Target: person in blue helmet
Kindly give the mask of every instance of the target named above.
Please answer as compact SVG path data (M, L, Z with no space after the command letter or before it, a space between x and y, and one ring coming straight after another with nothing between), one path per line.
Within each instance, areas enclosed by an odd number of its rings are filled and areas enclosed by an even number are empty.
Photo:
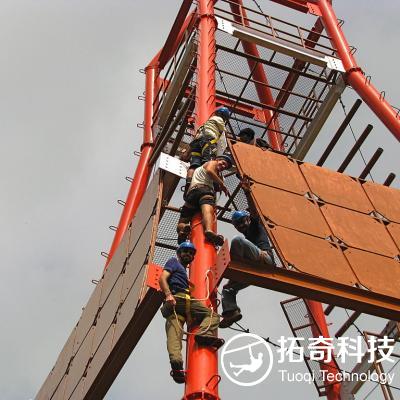
M202 165L206 162L216 158L217 154L217 145L221 136L225 131L227 121L228 122L230 115L230 110L226 107L218 107L213 114L204 124L199 127L193 140L190 144L191 157L190 160L190 165L187 173L185 190L184 194L184 198L190 185L194 170Z
M171 375L175 382L180 383L185 383L185 373L183 367L182 351L183 325L189 319L199 325L199 334L196 334L195 339L196 343L200 346L209 346L217 348L223 344L223 340L216 337L216 332L219 322L219 316L201 302L190 297L189 286L189 282L186 270L195 257L196 249L192 242L187 241L180 244L177 250L177 258L173 257L169 259L165 265L159 280L160 287L165 296L165 302L161 309L161 313L166 320L167 350L168 350L171 367Z
M250 206L251 213L245 210L235 211L232 216L232 224L244 236L235 236L231 242L230 254L232 259L244 260L252 263L256 263L262 265L275 265L270 242L265 229L262 225L255 211ZM223 318L220 324L220 328L226 328L230 326L235 322L239 321L242 317L240 309L237 305L236 296L239 290L243 289L248 286L239 282L229 280L227 284L223 287L222 294L222 314Z
M204 234L207 241L217 246L222 246L224 242L224 237L214 232L213 224L215 219L216 193L215 185L227 195L230 195L223 182L222 171L231 168L233 163L232 158L228 155L224 155L217 156L215 160L211 160L200 166L195 170L185 198L185 202L183 206L180 210L180 216L177 227L178 239L178 244L187 240L191 230L191 221L193 217L197 212L201 211Z

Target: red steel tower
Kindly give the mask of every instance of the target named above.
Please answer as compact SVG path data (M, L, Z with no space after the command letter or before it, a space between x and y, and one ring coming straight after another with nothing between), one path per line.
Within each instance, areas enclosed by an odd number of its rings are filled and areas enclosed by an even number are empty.
M343 173L373 128L368 126L349 151L336 173L322 168L362 102L358 100L337 128L315 166L303 162L346 87L351 86L394 136L400 140L400 115L370 81L356 61L329 0L271 0L272 2L310 16L315 21L311 29L265 14L257 2L237 0L184 0L164 45L145 69L145 101L143 139L140 158L108 256L105 269L78 322L36 398L41 399L99 399L105 395L161 304L162 297L157 285L159 268L176 249L174 228L178 217L179 180L185 176L182 169L189 156L189 144L197 128L211 116L217 106L223 105L231 108L232 116L226 133L227 149L235 159L237 171L225 176L230 195L216 210L216 221L230 222L230 212L247 206L248 199L241 188L240 179L247 178L251 184L251 197L274 245L274 255L280 268L260 272L248 265L232 260L227 267L217 256L217 249L205 241L200 214L193 218L191 239L198 250L190 269L190 279L195 288L192 295L217 309L217 285L222 275L247 283L295 295L306 310L310 335L330 338L326 317L333 308L350 306L357 314L343 324L351 324L362 312L389 319L386 329L398 338L399 302L400 295L393 286L393 276L398 277L400 237L400 210L383 205L400 199L399 191L388 187L395 177L391 173L383 185L375 186L365 181L383 150L378 149L357 178L347 178ZM183 399L219 399L218 352L196 345L193 334L187 337L186 381ZM236 141L237 129L245 125L254 129L258 138L267 140L270 150L248 149ZM343 385L321 381L317 385L318 395L326 395L329 400L346 399ZM382 266L382 285L373 284L370 274L363 275L359 265L371 265L377 262ZM359 238L357 232L369 229L386 244L386 248ZM319 370L336 371L338 365L334 361L320 365ZM281 304L294 334L297 330L286 307L289 301ZM289 203L302 212L285 219ZM292 251L297 241L303 244L301 254ZM355 227L352 232L346 230L344 222ZM270 172L263 171L262 164L268 162ZM353 396L357 388L347 388ZM340 192L342 187L349 187L348 192ZM329 305L325 311L321 303Z

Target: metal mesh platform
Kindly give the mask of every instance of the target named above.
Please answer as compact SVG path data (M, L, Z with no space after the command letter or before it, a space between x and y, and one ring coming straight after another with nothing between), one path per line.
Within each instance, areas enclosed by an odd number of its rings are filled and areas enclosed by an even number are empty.
M177 236L176 227L178 222L179 216L179 212L169 209L165 209L164 213L162 217L158 226L153 262L161 266L165 265L168 259L176 256L177 240Z
M256 131L256 137L265 137L267 131L272 129L269 123L265 124L262 118L246 115L242 108L255 111L267 108L273 111L274 118L279 116L279 131L282 135L286 152L291 153L295 151L298 141L302 138L307 127L325 98L330 88L336 81L337 73L320 66L304 63L300 66L293 57L259 46L258 48L259 57L251 57L246 53L240 40L222 31L216 32L217 49L216 65L217 69L217 94L222 98L226 98L234 112L230 122L235 133L244 126L250 126ZM254 71L249 68L249 59L262 65L269 84L256 81L253 76ZM261 86L270 91L276 103L267 105L260 102L257 93L256 85ZM217 14L225 19L229 16L234 17L229 9L229 1L221 2L222 8L217 8ZM290 88L287 83L295 76L295 85ZM254 27L257 23L249 19L247 24ZM272 17L256 14L258 18ZM332 49L324 49L330 54L334 53ZM265 21L262 27L266 28ZM225 12L220 11L225 8ZM256 119L260 119L259 124Z

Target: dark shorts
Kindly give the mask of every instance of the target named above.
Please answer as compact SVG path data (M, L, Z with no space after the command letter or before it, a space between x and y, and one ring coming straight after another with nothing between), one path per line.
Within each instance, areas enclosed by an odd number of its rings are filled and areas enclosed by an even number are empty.
M185 205L181 209L180 217L183 219L187 219L190 220L199 210L202 204L208 204L214 206L215 204L215 191L207 186L197 186L188 191L186 197L186 201ZM187 202L190 206L190 207L186 205Z

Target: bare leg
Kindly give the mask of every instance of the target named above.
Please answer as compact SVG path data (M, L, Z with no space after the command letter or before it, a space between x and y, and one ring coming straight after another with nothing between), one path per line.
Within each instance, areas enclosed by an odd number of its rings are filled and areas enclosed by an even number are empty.
M214 216L214 206L209 204L202 204L201 206L203 227L206 239L215 245L222 246L224 242L224 237L216 233L213 228Z
M204 231L213 231L214 213L214 208L212 205L208 204L203 204L202 206L201 204L202 219L203 227Z

